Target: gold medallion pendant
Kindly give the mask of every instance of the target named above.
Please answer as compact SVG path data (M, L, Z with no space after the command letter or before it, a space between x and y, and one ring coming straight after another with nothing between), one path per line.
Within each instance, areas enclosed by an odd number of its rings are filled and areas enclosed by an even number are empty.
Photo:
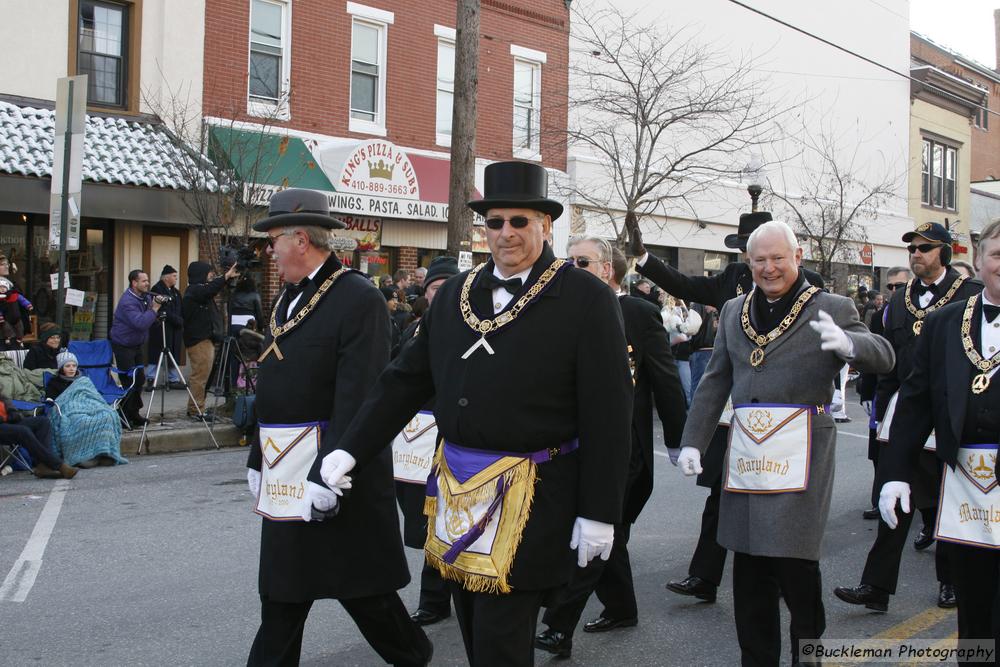
M932 312L948 304L962 285L967 279L963 276L958 276L944 295L924 308L918 308L914 301L913 292L920 280L916 278L912 279L904 290L904 304L909 313L916 319L912 326L912 331L915 336L920 336L923 324L923 319Z
M814 295L820 292L819 288L810 286L801 292L788 313L782 320L777 327L765 334L758 333L751 323L750 314L751 303L758 291L752 290L744 300L740 316L741 325L744 333L755 347L750 354L749 359L751 366L756 368L762 365L765 359L765 347L776 340L795 323L806 304Z
M923 320L916 320L912 326L912 330L915 336L919 336L921 333L923 324Z
M764 353L764 349L761 347L756 347L751 353L750 358L750 362L753 367L757 367L763 363L765 354Z
M986 373L981 373L974 377L971 385L973 393L980 394L986 391L990 385L990 376Z

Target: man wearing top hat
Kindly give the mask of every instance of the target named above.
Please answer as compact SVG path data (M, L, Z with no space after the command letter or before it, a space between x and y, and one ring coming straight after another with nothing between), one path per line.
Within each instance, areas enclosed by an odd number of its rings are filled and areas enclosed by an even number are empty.
M259 360L256 409L259 421L259 437L249 453L248 481L262 519L259 576L262 620L247 661L251 665L296 664L299 658L303 627L314 600L329 598L338 600L382 659L394 665L427 665L433 649L422 630L410 620L396 591L409 583L394 500L391 457L388 448L373 456L355 478L349 503L340 504L340 496L322 483L319 469L323 455L337 448L348 423L389 358L389 321L383 298L363 275L344 267L332 251L332 230L346 226L330 216L326 196L309 190L289 189L272 196L268 216L253 226L267 233L267 249L285 283L265 328L264 351Z
M996 512L1000 497L996 474L998 446L1000 442L1000 334L1000 221L993 221L981 231L978 254L984 290L957 300L927 315L910 356L911 371L902 382L886 448L880 455L879 466L884 482L878 508L887 527L905 538L911 509L911 486L921 471L926 442L933 430L936 448L933 453L943 467L944 480L939 494L933 538L948 544L956 592L959 647L969 647L961 640L994 640L1000 647L1000 543ZM903 513L900 517L895 510L898 501ZM989 664L998 663L994 652Z
M913 370L913 357L927 315L955 301L962 301L982 291L982 282L967 279L950 266L953 240L949 231L939 223L924 223L901 237L909 252L910 265L915 277L902 289L896 289L883 315L884 333L896 352L896 364L891 372L879 375L875 400L876 420L885 441L890 431L893 418L890 405L903 383ZM913 514L902 516L902 530L892 530L880 520L876 539L868 554L860 585L853 587L837 587L834 592L843 601L881 612L887 611L890 595L895 593L902 555ZM917 549L927 548L932 543L941 474L940 462L934 451L926 449L918 456L919 467L913 474L913 499L923 516L924 525L914 544ZM956 607L956 598L950 566L947 557L950 545L938 544L935 548L935 560L938 583L938 606L944 608ZM876 482L880 487L883 480L880 462L876 472Z
M636 270L674 297L720 310L726 301L749 292L754 286L751 268L745 253L749 236L762 224L772 220L771 212L765 211L741 214L737 233L727 235L724 240L726 246L743 252L745 261L729 263L722 272L712 276L684 275L645 250L638 226L629 232L630 252L636 259ZM727 552L716 540L721 487L723 458L728 438L728 416L724 415L702 463L704 472L698 476L697 485L711 489L704 506L699 538L688 569L688 576L682 580L668 582L667 589L678 594L696 597L707 602L714 602L724 569ZM710 349L692 354L692 366L699 363L702 371L713 353ZM807 282L820 288L825 286L820 274L800 267ZM693 382L691 392L692 398L698 386Z
M622 321L614 294L598 278L555 257L549 243L552 223L563 207L547 197L547 174L541 165L501 161L485 168L485 197L468 205L485 218L492 260L444 282L421 322L419 331L383 373L334 452L325 457L322 474L328 485L339 486L367 472L384 445L433 394L437 427L442 440L430 478L425 509L429 517L425 555L452 583L456 612L471 665L533 665L536 618L546 593L568 581L575 565L584 566L595 557L609 558L615 525L622 518L633 393Z

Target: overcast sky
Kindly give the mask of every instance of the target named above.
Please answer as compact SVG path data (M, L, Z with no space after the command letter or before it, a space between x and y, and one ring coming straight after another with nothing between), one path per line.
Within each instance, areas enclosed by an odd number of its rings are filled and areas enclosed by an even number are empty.
M1000 8L1000 0L910 0L910 22L911 28L936 42L992 68L996 68L995 37L993 14L994 8ZM897 7L904 4L898 0L869 0L874 4L881 6L889 11L897 11Z

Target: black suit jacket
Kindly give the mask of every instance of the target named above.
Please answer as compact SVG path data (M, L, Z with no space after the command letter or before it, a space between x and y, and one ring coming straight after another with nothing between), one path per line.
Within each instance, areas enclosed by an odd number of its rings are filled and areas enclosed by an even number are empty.
M626 340L631 347L635 370L635 393L632 424L632 444L629 471L629 484L624 506L623 523L634 523L649 497L653 487L653 413L654 405L663 427L664 440L667 447L679 448L686 417L686 402L675 361L670 350L669 341L658 309L647 301L631 296L619 297L625 329Z
M440 288L417 333L380 377L339 444L356 458L362 471L432 394L435 398L435 414L440 436L459 445L491 451L535 452L578 437L580 449L538 466L534 500L509 579L514 589L547 589L567 582L576 562L569 546L573 522L579 516L611 524L621 521L628 462L633 393L622 321L616 298L604 283L585 271L566 266L551 282L546 290L511 323L488 338L495 355L480 347L465 360L461 356L481 337L464 322L458 303L467 272L449 279ZM508 306L512 306L555 259L547 243L524 285ZM480 317L493 317L491 290L472 286L469 301ZM483 271L493 271L490 262Z
M938 458L951 467L956 464L973 376L978 372L967 359L961 341L961 322L967 299L956 301L929 315L926 319L912 355L912 371L902 385L890 431L888 447L880 454L880 467L884 467L884 480L911 482L927 437L934 430ZM979 324L982 314L980 301L973 314L972 339L979 345Z
M326 420L330 421L308 479L323 484L318 472L323 456L339 446L342 435L389 358L389 316L384 298L363 275L353 271L342 275L303 322L279 339L282 361L272 351L258 366L256 408L260 423L293 424ZM390 447L391 436L384 436L382 449L354 476L349 499L344 499L336 516L321 522L285 522L262 519L259 583L261 595L284 603L326 598L352 598L390 592L405 586L409 581L396 508ZM304 289L291 315L297 314L316 293L320 284L342 265L333 254ZM248 466L260 470L262 462L258 439L250 448ZM287 309L287 295L273 306L278 309ZM273 340L268 330L265 349Z
M722 272L713 276L689 276L678 271L650 253L644 265L637 268L638 272L651 280L671 295L689 302L710 305L720 310L725 302L741 294L748 293L753 287L752 273L749 265L744 262L733 262L727 265ZM802 267L807 281L814 286L825 288L824 281L819 274Z

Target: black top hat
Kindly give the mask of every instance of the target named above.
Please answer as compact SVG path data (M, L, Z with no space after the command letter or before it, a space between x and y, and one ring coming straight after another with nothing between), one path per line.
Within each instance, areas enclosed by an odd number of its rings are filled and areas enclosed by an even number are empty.
M950 245L953 241L952 235L945 226L940 223L933 222L931 223L924 223L920 225L913 231L905 233L902 237L902 242L909 243L915 236L920 236L932 241L936 241Z
M751 233L757 229L763 223L773 220L771 213L767 211L740 214L738 234L730 234L725 237L724 242L727 247L745 251L748 239Z
M330 215L327 197L323 193L306 189L290 188L276 193L270 198L268 216L252 225L256 231L266 231L275 227L296 226L317 226L333 229L345 228L347 224Z
M481 215L485 216L488 210L494 208L525 208L539 211L556 219L562 214L563 205L547 197L547 171L540 165L516 161L494 162L486 167L484 177L484 195L482 199L468 202L468 206Z

